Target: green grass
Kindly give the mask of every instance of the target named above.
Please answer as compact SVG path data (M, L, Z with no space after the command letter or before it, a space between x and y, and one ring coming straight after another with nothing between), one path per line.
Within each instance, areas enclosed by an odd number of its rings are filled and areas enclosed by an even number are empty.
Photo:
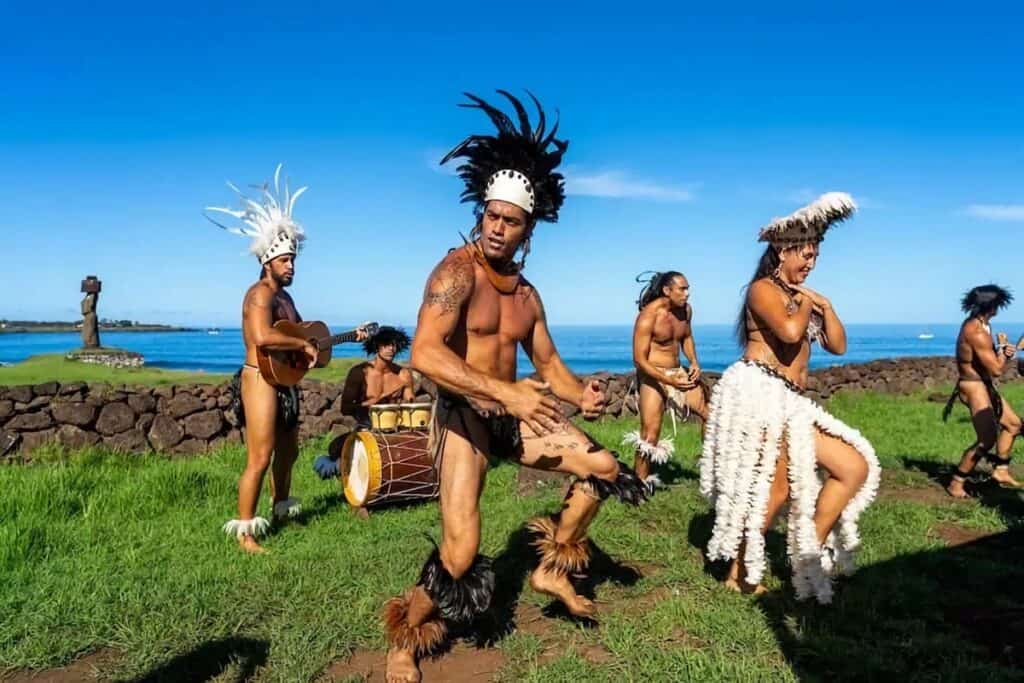
M118 369L66 360L62 354L47 354L32 357L9 367L0 368L0 385L38 384L51 381L66 382L103 382L115 384L154 386L159 385L227 382L231 376L226 374L198 372L188 372L150 368L126 368ZM361 360L347 358L333 360L328 367L311 371L306 377L320 381L343 381L349 369Z
M375 512L365 521L354 516L342 502L336 482L322 482L313 475L309 462L323 444L310 444L296 467L294 489L304 500L305 514L267 540L268 556L245 557L217 528L234 513L235 484L245 458L238 446L198 459L124 458L91 451L51 464L0 468L0 668L57 666L89 651L110 648L117 652L104 677L130 681L148 674L214 666L220 680L298 681L316 679L331 663L362 647L382 651L385 646L377 617L381 603L414 581L430 546L423 534L439 537L437 504ZM701 557L712 523L694 482L699 433L688 425L677 434L678 458L664 473L672 488L637 510L609 501L592 526L601 625L588 629L555 615L498 640L504 681L863 680L889 675L910 680L1020 680L1020 674L987 650L977 628L961 626L958 615L970 607L1024 607L1024 570L1009 543L1024 517L1024 502L1014 493L982 489L982 498L968 502L883 494L864 517L860 571L840 588L831 607L795 603L786 581L781 536L771 533L768 548L775 561L767 597L756 599L724 591ZM917 398L841 394L832 409L874 441L891 482L903 489L937 490L936 468L954 463L971 436L962 407L945 427L939 420L941 405ZM491 470L483 499L482 552L496 557L504 597L498 602L532 610L549 604L524 586L528 550L521 528L528 517L557 509L561 490L550 485L527 497L516 497L516 467L503 463ZM944 525L998 535L1007 552L969 546L948 549L936 532ZM636 420L616 420L586 426L595 437L613 447ZM1006 389L1010 399L1024 399L1024 384Z

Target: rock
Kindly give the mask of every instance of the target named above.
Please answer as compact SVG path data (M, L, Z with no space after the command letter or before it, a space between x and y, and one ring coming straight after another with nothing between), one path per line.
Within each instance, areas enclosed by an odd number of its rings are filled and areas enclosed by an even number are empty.
M72 382L61 385L57 396L66 397L78 394L83 394L89 387L83 382Z
M184 419L185 433L190 436L206 440L214 436L220 432L224 424L221 412L217 410L207 410L207 411L190 415Z
M36 396L52 396L57 394L60 387L58 383L54 381L39 384L33 387L33 390Z
M20 435L16 432L0 429L0 459L10 454L15 452L21 440Z
M181 442L184 437L184 431L177 421L165 415L157 415L154 420L148 432L148 441L155 451L167 451Z
M574 405L570 403L565 402L561 402L560 407L562 414L565 418L572 418L580 412L578 408Z
M47 430L21 432L21 451L27 452L45 444L53 441L56 433L56 429L45 429Z
M227 432L224 438L229 441L233 443L239 443L243 441L241 431L236 429L232 429Z
M158 398L162 398L169 399L173 397L174 393L174 387L169 385L167 386L158 386L153 389L153 396Z
M621 412L623 403L621 399L615 400L608 403L605 412L606 415L613 416L618 416Z
M128 405L138 414L155 412L157 403L155 398L148 394L134 393L128 396L127 401Z
M51 413L56 420L61 423L84 427L91 425L96 416L97 410L95 406L84 402L59 401L53 403L51 407Z
M354 431L354 427L343 422L339 422L332 425L329 430L329 434L335 437L342 437L347 435Z
M170 452L176 455L194 455L203 453L207 451L208 447L206 442L198 439L189 439L178 443Z
M17 415L6 423L5 427L7 430L26 431L42 430L53 426L54 422L51 416L45 412L36 412Z
M197 412L203 409L203 402L197 397L179 391L174 397L165 401L160 401L162 405L160 411L173 418L181 418Z
M203 405L205 410L211 410L217 408L217 398L213 397L208 397L203 399Z
M51 396L38 396L34 398L27 404L26 409L30 410L34 410L49 405L51 401Z
M139 428L135 428L113 436L104 437L103 442L104 446L116 452L123 453L140 453L145 451L148 447L145 432Z
M16 402L29 403L33 397L33 390L31 386L23 385L18 386L13 386L8 389L7 396L10 399Z
M343 385L339 384L324 384L322 391L325 399L329 402L333 403L342 393Z
M147 413L140 416L136 424L136 428L140 430L145 434L149 429L153 423L155 416L151 413Z
M217 398L216 403L218 408L226 408L230 406L232 401L232 397L230 393L225 392L220 394Z
M103 406L96 423L96 430L102 434L108 436L120 433L132 428L135 422L135 413L127 403L116 401Z
M300 422L298 435L300 441L304 441L308 439L321 436L330 430L330 424L326 424L324 418L319 416L312 416L305 419Z
M69 424L62 424L56 431L55 439L58 443L68 448L75 449L79 449L96 444L101 439L96 433L84 430L76 426Z
M14 410L14 405L13 401L6 399L0 401L0 421L8 417L13 414Z
M302 412L307 415L320 415L328 405L327 399L320 393L309 392L302 395Z

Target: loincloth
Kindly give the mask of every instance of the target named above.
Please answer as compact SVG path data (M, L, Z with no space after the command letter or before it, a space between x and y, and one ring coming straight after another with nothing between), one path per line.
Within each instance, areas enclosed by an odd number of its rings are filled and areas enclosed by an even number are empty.
M471 411L484 426L488 434L487 455L508 459L518 459L522 452L522 438L519 419L507 413L500 413L481 407L465 397L440 391L434 405L431 442L435 463L439 464L443 449L446 433L453 419L459 420L467 440L471 440L471 433L464 411Z
M638 373L638 381L658 390L665 402L667 408L677 417L681 419L687 419L690 413L686 400L687 393L694 388L698 388L703 392L705 403L709 398L708 386L701 378L694 387L688 390L682 390L672 385L661 382L643 373ZM685 377L689 374L687 369L680 367L672 368L658 368L671 377L681 376Z
M280 386L275 388L277 397L277 417L276 424L279 429L290 432L298 426L301 393L297 386L287 387ZM246 365L239 369L234 375L229 386L231 401L229 408L235 415L239 428L244 427L246 422L241 389L241 373L247 368L259 371L254 366Z
M955 404L958 400L965 405L969 405L961 398L960 384L964 382L980 382L984 384L986 388L996 422L1001 421L1003 410L1003 403L1002 398L994 381L990 378L959 378L954 386L951 394L943 410L942 416L943 422L947 421L952 411Z

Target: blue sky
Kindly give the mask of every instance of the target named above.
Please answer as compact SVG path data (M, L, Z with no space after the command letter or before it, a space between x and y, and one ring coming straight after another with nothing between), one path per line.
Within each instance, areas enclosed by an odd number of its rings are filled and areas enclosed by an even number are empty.
M233 201L224 181L260 182L282 161L293 185L310 185L295 211L310 235L293 290L304 316L339 324L366 319L410 323L429 269L471 224L471 209L457 201L462 186L436 163L445 151L471 132L488 130L482 114L456 108L465 89L488 97L497 88L533 90L548 108L561 110L562 131L571 142L565 165L569 194L559 224L539 226L528 268L554 323L632 323L639 271L674 267L689 275L698 323L730 322L758 255L757 228L826 190L848 190L864 207L855 219L830 233L810 285L825 293L849 322L954 322L963 290L991 279L1023 292L1018 257L1024 217L1024 100L1019 9L989 5L968 17L933 3L916 8L892 4L730 5L715 14L672 5L650 8L509 4L379 4L376 12L348 3L252 3L209 6L174 2L157 14L140 10L140 4L5 4L6 29L0 52L0 193L7 230L2 317L68 319L77 316L79 279L94 272L104 280L101 316L190 324L238 325L241 294L259 270L243 242L204 221L201 208ZM1003 319L1024 319L1022 302Z

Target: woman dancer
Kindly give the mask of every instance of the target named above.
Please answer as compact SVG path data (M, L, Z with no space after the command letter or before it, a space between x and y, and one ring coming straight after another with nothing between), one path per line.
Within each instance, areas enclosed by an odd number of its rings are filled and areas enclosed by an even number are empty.
M828 352L839 355L846 351L845 329L827 298L803 285L816 263L819 245L830 226L850 217L857 207L846 193L828 193L787 217L776 220L761 230L760 241L769 243L750 283L738 324L738 334L746 349L742 359L730 366L714 389L700 465L701 491L715 507L715 525L708 548L708 558L733 560L725 585L737 591L760 593L765 566L764 535L783 505L788 502L788 550L797 598L831 602L833 575L852 571L852 553L860 544L857 519L874 498L881 472L871 444L857 431L844 424L803 395L812 341L817 341Z

